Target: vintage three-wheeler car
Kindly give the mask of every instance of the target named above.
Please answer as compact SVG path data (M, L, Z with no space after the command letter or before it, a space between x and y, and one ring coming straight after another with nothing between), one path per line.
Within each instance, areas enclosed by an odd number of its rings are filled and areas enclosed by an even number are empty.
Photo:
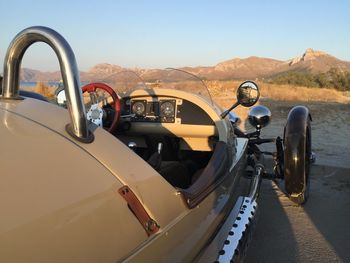
M311 160L311 118L307 108L300 105L292 109L287 119L283 138L265 139L260 137L260 130L269 122L271 113L263 105L252 107L249 113L249 120L257 129L252 133L245 133L236 126L238 118L230 111L239 105L251 107L259 100L259 89L255 83L246 80L237 90L237 100L230 109L224 111L212 101L204 82L188 78L186 84L175 81L180 70L164 70L167 77L158 85L136 85L134 89L122 90L112 88L104 83L91 83L82 87L73 51L63 37L53 30L45 27L30 27L19 33L12 41L5 56L0 104L1 161L0 208L0 262L9 262L225 262L238 261L243 258L258 207L257 197L262 177L285 179L285 193L299 205L306 201L308 189L308 172ZM38 41L47 43L57 53L64 87L56 92L56 104L38 94L19 90L19 74L22 57L29 46ZM267 142L276 143L276 152L270 154L275 160L274 175L267 172L260 158L267 153L260 150L258 145ZM109 93L111 100L101 99L99 90Z

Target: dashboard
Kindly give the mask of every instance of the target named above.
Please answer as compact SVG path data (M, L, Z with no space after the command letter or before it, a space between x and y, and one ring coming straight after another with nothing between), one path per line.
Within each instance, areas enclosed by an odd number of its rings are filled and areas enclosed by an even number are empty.
M177 107L176 100L167 100L151 101L147 102L147 100L130 100L130 113L134 115L133 120L136 121L149 121L154 122L171 123L175 123L175 118L177 115L177 111L176 113Z
M169 123L200 125L214 125L214 123L208 114L201 108L195 104L187 100L183 99L167 97L148 96L150 97L136 98L127 98L122 105L122 115L130 115L130 122Z
M161 89L155 89L153 90L136 90L131 93L125 95L120 99L121 105L121 118L119 127L120 131L118 138L127 144L131 141L136 143L141 148L148 148L149 141L156 141L162 138L177 138L179 141L179 149L183 150L212 151L215 143L219 138L221 129L225 129L219 114L212 105L200 97L189 93L177 90Z

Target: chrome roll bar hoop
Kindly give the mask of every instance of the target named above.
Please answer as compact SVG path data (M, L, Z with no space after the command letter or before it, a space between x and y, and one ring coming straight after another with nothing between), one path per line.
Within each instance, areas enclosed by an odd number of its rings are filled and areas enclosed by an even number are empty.
M80 82L79 73L74 53L67 41L58 33L50 28L39 26L36 26L25 29L15 36L10 45L7 51L4 62L2 97L1 99L11 99L9 100L22 99L19 95L19 83L20 69L23 56L28 47L37 42L45 42L53 49L57 56L59 61L61 72L63 82L67 99L67 105L71 120L71 123L66 125L66 131L73 137L81 142L88 143L92 142L94 138L93 133L88 128L85 107L82 97L82 92L80 86Z

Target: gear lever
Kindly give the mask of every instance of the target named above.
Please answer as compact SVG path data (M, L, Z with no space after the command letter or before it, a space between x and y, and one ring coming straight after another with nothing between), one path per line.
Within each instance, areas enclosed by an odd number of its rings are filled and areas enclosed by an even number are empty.
M136 143L131 141L131 142L128 143L128 145L129 149L130 149L135 152L136 152L137 144Z
M158 148L158 154L162 155L161 154L161 153L163 146L162 142L159 142L158 145L157 150Z
M148 158L148 162L155 170L159 171L161 166L162 158L161 154L163 146L163 143L161 142L159 142L157 146L157 152L153 153L149 159Z

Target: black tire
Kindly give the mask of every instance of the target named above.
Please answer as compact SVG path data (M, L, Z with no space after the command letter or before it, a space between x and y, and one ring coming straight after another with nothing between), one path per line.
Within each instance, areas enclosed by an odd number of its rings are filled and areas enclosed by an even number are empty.
M284 135L284 168L285 190L291 200L299 205L303 204L307 201L309 194L310 182L309 173L310 175L311 155L311 116L307 108L303 106L296 106L289 113Z

